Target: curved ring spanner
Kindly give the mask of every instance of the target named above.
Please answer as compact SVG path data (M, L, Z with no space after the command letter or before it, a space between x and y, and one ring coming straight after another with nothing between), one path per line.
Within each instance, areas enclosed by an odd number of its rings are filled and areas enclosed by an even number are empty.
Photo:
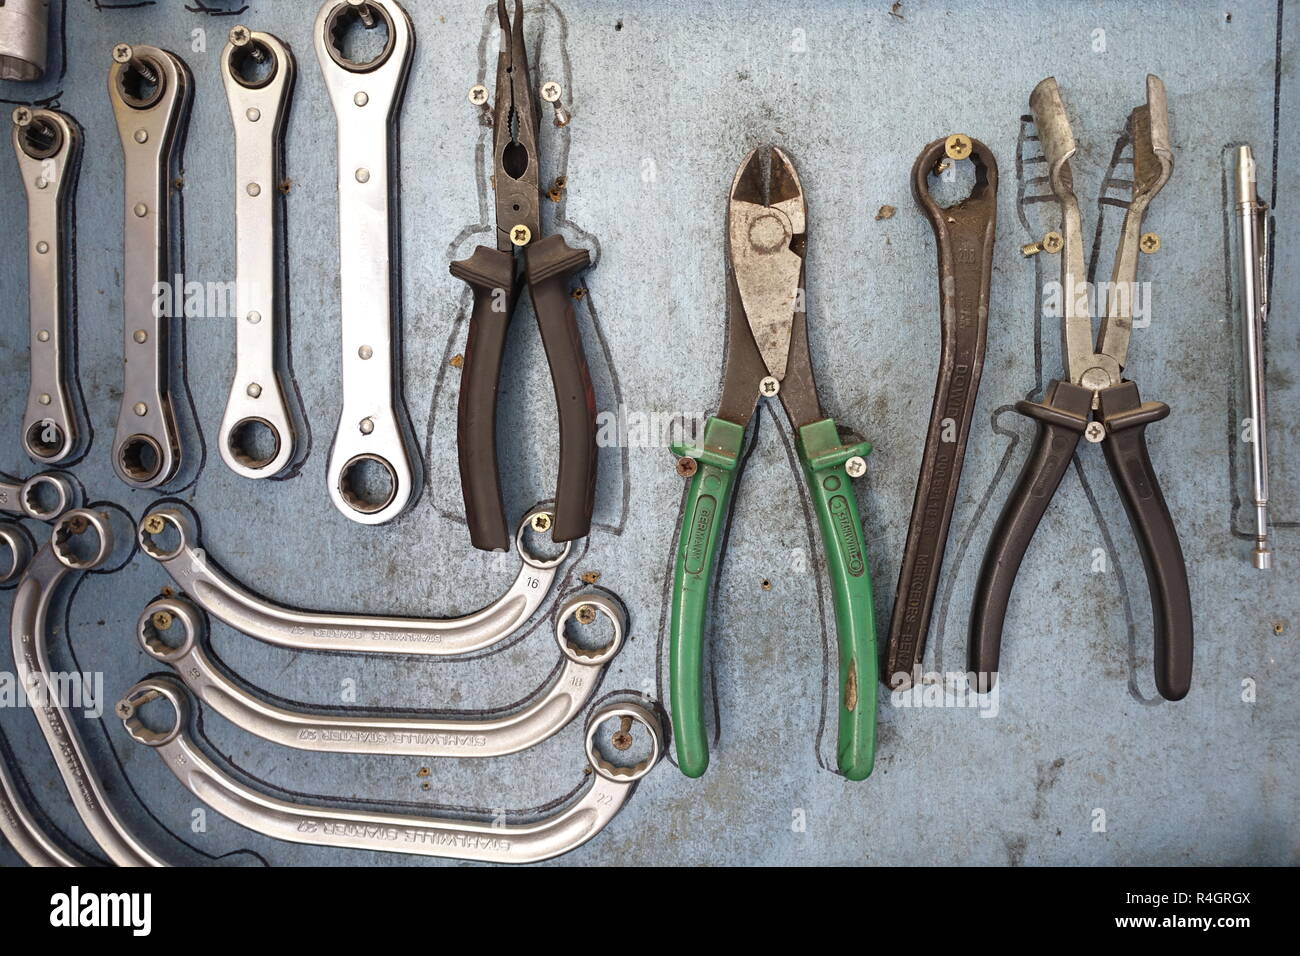
M132 687L117 709L130 736L155 750L181 783L211 808L244 827L273 838L296 843L498 863L530 863L551 858L577 848L600 832L623 806L637 782L651 770L663 752L662 729L654 713L637 704L612 705L595 712L587 724L585 747L593 782L578 801L553 816L527 824L496 825L482 822L333 809L293 803L263 794L230 778L197 747L188 732L192 696L176 680L163 677L144 680ZM639 724L650 735L650 755L632 767L618 767L602 758L595 742L600 726L613 718L625 722L618 734L627 735L632 724ZM157 699L166 699L175 711L175 723L161 734L147 728L136 714L140 706Z
M0 734L0 833L28 865L34 867L77 867L82 865L80 861L67 853L37 820L6 764L7 749Z
M501 641L527 621L542 603L571 547L567 542L559 556L545 560L527 551L523 533L535 515L549 511L535 509L524 518L516 535L516 545L524 565L508 592L487 607L465 616L445 619L358 615L294 610L271 602L247 590L215 566L199 546L197 533L191 518L178 508L164 507L146 514L139 527L138 538L142 550L160 563L189 597L211 616L253 638L279 646L301 650L418 655L455 655L476 651ZM179 539L173 548L165 546L160 537L165 534Z
M600 679L605 663L614 657L622 644L627 614L616 601L600 593L576 594L560 608L554 632L563 657L563 666L547 692L521 710L506 717L455 720L412 717L341 716L289 710L264 701L233 681L205 652L202 640L203 618L195 606L185 599L163 598L149 604L140 617L136 636L146 653L173 668L189 690L208 707L238 727L258 737L291 748L313 751L440 757L493 757L519 752L546 740L564 727L585 707ZM599 650L585 651L566 636L566 623L585 606L605 615L613 626L613 639ZM174 628L181 643L166 642Z
M50 676L48 614L63 581L104 564L114 548L111 527L105 514L87 509L73 509L56 521L50 538L33 559L15 591L11 621L11 637L16 671L75 807L89 834L115 864L122 866L167 866L133 835L106 800L101 782L87 757L77 726L60 704ZM88 533L96 539L92 553L86 555L73 542Z

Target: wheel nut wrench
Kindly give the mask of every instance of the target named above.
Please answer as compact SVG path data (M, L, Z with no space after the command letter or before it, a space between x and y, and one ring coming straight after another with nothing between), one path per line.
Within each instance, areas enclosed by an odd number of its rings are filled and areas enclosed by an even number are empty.
M610 705L599 710L588 720L585 745L592 783L579 799L554 815L528 824L502 824L336 809L295 803L267 795L232 779L201 751L188 731L191 721L191 694L172 678L147 679L132 687L117 709L130 736L155 750L180 782L209 806L240 825L273 838L296 843L498 863L528 863L548 859L573 850L598 834L620 810L641 778L651 771L662 753L662 730L655 714L639 704ZM603 757L596 740L602 726L613 720L639 726L649 738L649 755L631 767L618 767ZM135 714L140 707L155 700L166 700L174 710L174 723L164 732L151 731Z
M180 467L181 447L169 384L171 360L168 296L165 303L159 303L160 291L171 289L177 269L172 261L172 209L192 94L192 78L182 59L157 47L117 45L107 83L124 155L124 383L111 460L121 480L137 488L155 488L172 478Z
M145 652L170 666L198 699L234 725L258 737L281 745L309 751L471 758L502 756L531 748L564 728L586 705L599 682L605 664L619 652L626 624L626 615L619 603L599 593L573 595L559 610L554 633L564 660L546 693L510 716L485 719L446 719L327 715L283 708L255 696L217 667L202 646L203 617L196 607L185 599L163 598L150 603L139 618L137 637ZM566 626L580 608L592 608L607 617L614 630L609 645L586 652L566 635Z
M162 564L181 589L208 614L248 636L275 645L299 650L414 655L457 655L479 650L503 640L527 621L544 600L570 548L568 544L558 556L548 559L532 554L526 547L524 533L535 515L551 513L535 510L525 517L515 539L523 564L515 581L503 597L475 613L456 618L430 619L300 611L275 604L248 591L218 568L199 546L194 521L180 508L164 507L146 514L137 532L141 550Z
M13 655L18 679L31 700L33 711L80 818L92 837L114 863L121 866L162 866L166 864L133 836L105 798L104 789L88 757L75 723L61 705L50 672L48 655L50 634L48 615L62 585L75 576L103 565L113 550L112 529L105 515L92 510L78 509L65 513L54 525L50 539L34 558L16 589L12 610L11 633ZM88 556L73 541L87 534L96 541Z
M70 320L76 291L70 280L72 223L71 212L78 179L83 140L81 129L70 116L53 110L18 107L13 113L12 139L27 196L28 226L30 344L30 387L22 427L22 443L27 454L37 462L49 464L66 460L79 448L80 438L69 384L73 371L72 357L75 346Z
M390 184L396 119L403 96L414 43L413 27L405 11L392 0L367 0L363 5L345 0L328 0L319 12L314 26L315 49L337 119L343 403L327 470L328 491L336 507L349 519L375 525L394 519L413 500L419 459L403 407L400 383L401 358L394 330L398 292L392 276L398 254L391 219L395 196ZM338 48L338 32L364 10L374 25L384 22L389 40L373 61L355 63ZM370 483L377 467L379 482Z
M996 214L998 171L994 156L985 144L963 135L937 139L922 150L912 169L912 189L916 202L930 222L936 238L941 308L941 350L935 394L893 610L884 675L892 688L906 687L923 658L928 630L961 473L985 352ZM968 198L947 208L939 205L929 191L929 175L945 157L951 162L968 156L975 168L976 182Z
M222 74L235 132L236 280L236 372L220 431L219 447L225 463L238 474L252 479L273 476L283 471L295 455L295 435L277 368L277 343L282 316L279 274L282 200L282 140L294 84L295 62L292 53L277 37L238 26L232 29L221 59ZM244 68L250 59L270 64L265 76L250 81ZM270 438L265 449L254 445L259 432Z

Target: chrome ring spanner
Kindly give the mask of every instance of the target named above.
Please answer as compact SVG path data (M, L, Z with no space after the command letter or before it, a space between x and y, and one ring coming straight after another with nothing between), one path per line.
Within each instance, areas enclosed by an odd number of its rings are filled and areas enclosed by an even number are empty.
M48 615L62 584L77 575L104 565L114 548L110 522L102 512L75 508L56 520L49 540L39 551L16 588L11 617L11 639L16 672L80 818L94 840L115 864L122 866L162 866L167 865L130 832L105 797L103 786L87 756L78 728L60 703L50 675ZM86 534L95 539L88 554L76 542Z
M531 823L506 825L388 813L343 810L300 804L273 797L231 779L198 748L189 733L191 694L175 680L163 677L144 680L132 687L117 709L129 734L137 741L155 749L180 782L210 807L241 826L279 840L314 845L499 863L529 863L548 859L573 850L599 833L619 811L641 778L650 772L663 752L662 730L655 714L639 704L616 704L599 709L588 721L584 745L593 783L578 800L554 815ZM649 735L650 755L632 767L619 767L602 757L596 739L602 724L618 719L623 724L615 735L614 747L630 745L632 726L637 724ZM149 730L136 713L146 704L161 699L171 703L175 722L164 732Z
M342 409L327 469L327 485L332 502L346 516L363 524L381 524L399 515L413 499L419 459L403 408L400 373L401 361L394 332L399 294L393 280L397 241L390 221L395 202L391 179L396 119L404 93L414 42L413 26L405 10L392 0L329 0L322 7L314 24L315 49L337 119L339 229L340 249ZM374 59L358 64L340 49L340 36L357 17L377 27L382 20L387 32L387 44Z
M20 788L7 763L10 757L3 734L0 734L0 834L30 867L78 867L83 865L81 860L69 853L38 819L31 806L24 790Z
M81 505L81 488L65 474L57 472L42 472L20 482L0 475L0 514L43 521L53 521L69 509ZM0 567L0 586L16 580L26 568L36 550L30 534L18 523L0 522L0 546L9 556Z
M289 48L275 36L236 25L221 55L221 70L235 132L236 279L236 367L234 380L220 429L219 448L224 461L235 473L252 479L273 476L283 471L295 456L295 436L277 366L277 346L281 316L280 270L282 143L295 77L295 60ZM264 76L247 69L261 63L267 64Z
M275 604L250 592L214 565L199 545L197 531L190 516L176 507L163 507L147 513L137 529L141 550L159 562L188 597L214 618L247 635L270 644L299 650L416 655L457 655L479 650L503 640L527 621L542 603L571 547L567 542L559 556L547 559L530 553L523 534L534 516L550 512L534 510L523 521L515 539L523 564L515 581L502 597L479 611L457 618L416 618L301 611Z
M139 618L136 635L143 649L153 658L171 666L190 691L208 707L242 730L280 745L309 751L439 757L495 757L529 749L563 729L586 705L601 678L605 664L618 653L626 627L626 612L612 597L598 593L584 593L568 599L558 612L554 634L563 657L563 666L543 695L510 716L485 719L436 719L413 717L341 716L286 709L257 697L232 679L210 659L202 644L203 616L193 604L182 598L161 598L149 604ZM570 620L602 613L614 628L611 640L600 649L586 650L570 639L565 631Z
M70 116L54 110L19 107L13 111L12 139L27 197L28 209L29 314L30 332L30 386L21 431L24 450L36 462L51 464L68 459L80 446L80 436L69 386L72 350L71 303L75 294L70 282L71 266L72 205L77 185L83 142L81 128Z
M193 91L189 70L178 56L155 47L117 44L107 82L124 156L123 294L124 310L124 382L112 453L113 469L124 482L136 488L155 488L173 477L180 466L181 446L170 390L170 317L175 267L172 261L172 204Z

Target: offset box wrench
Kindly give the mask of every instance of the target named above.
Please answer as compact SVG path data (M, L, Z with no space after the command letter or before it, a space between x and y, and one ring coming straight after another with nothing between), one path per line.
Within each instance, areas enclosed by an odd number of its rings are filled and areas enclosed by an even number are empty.
M687 776L699 777L708 769L709 753L703 714L702 674L704 621L715 560L721 541L742 456L745 431L760 397L779 397L796 432L796 444L819 523L833 589L839 648L839 706L838 767L851 780L867 778L874 764L877 664L874 612L866 546L851 479L865 474L869 442L842 437L834 420L825 416L818 401L809 353L803 290L806 247L806 202L797 171L783 150L770 148L770 176L764 168L767 150L755 149L744 159L731 186L728 213L728 328L721 403L717 416L708 418L701 445L673 444L680 473L691 476L676 558L671 609L670 680L672 714L679 766Z
M292 462L295 451L295 433L282 388L277 359L283 303L281 267L283 134L287 121L295 77L295 61L289 48L276 37L241 25L233 28L221 56L221 69L235 132L236 282L236 373L220 429L219 448L224 461L236 473L251 479L278 475Z
M400 284L393 280L397 261L396 194L392 177L397 118L405 90L414 42L413 26L405 10L393 0L329 0L320 9L313 28L315 49L337 120L342 366L342 409L327 468L327 491L340 513L359 523L380 524L397 517L413 499L419 479L419 458L402 400L400 340L396 333ZM388 42L372 60L354 62L341 48L341 38L356 21L373 30L383 22Z
M922 663L984 360L995 233L998 169L994 155L984 143L960 133L930 142L921 152L912 169L912 190L916 202L930 222L936 238L940 294L941 350L936 387L891 621L885 671L886 680L895 690L909 686ZM968 197L949 207L940 206L930 193L929 176L944 159L952 164L968 157L974 166L976 181Z
M1038 423L1034 447L993 531L976 586L969 644L970 667L985 689L996 679L1006 608L1024 555L1082 437L1101 446L1143 556L1152 607L1155 682L1162 697L1178 701L1189 692L1192 671L1193 625L1187 573L1178 536L1147 451L1145 427L1168 416L1168 405L1142 401L1135 383L1123 377L1132 326L1132 310L1138 253L1158 249L1158 237L1140 232L1147 205L1168 180L1173 168L1165 90L1158 76L1147 75L1147 103L1132 110L1127 124L1133 149L1132 196L1125 215L1103 319L1094 349L1079 205L1074 192L1070 160L1077 148L1055 78L1044 79L1031 93L1030 104L1047 164L1049 181L1061 209L1063 239L1061 274L1067 380L1051 381L1043 402L1019 401L1015 408Z
M524 283L528 286L552 379L559 421L559 460L553 540L564 543L589 534L594 502L597 459L594 392L567 280L591 264L587 250L571 248L560 234L541 237L538 151L539 115L528 69L521 0L515 0L513 25L504 0L496 2L501 32L497 74L493 142L497 247L479 246L468 259L451 263L450 272L472 287L474 303L468 331L458 406L458 447L461 482L472 546L496 552L510 546L498 469L495 422L502 359L509 323ZM471 100L486 105L487 90L480 85L471 92ZM522 252L522 272L516 269L515 249Z
M21 431L24 450L34 460L45 465L65 461L81 448L81 440L70 383L75 374L72 314L76 290L70 278L73 263L72 214L84 138L77 122L62 112L24 107L14 109L12 139L26 193L28 206L29 306L30 340L30 387Z
M172 259L172 210L192 96L192 77L180 57L152 46L132 46L123 43L115 46L107 84L124 155L123 295L124 303L124 383L112 453L113 468L124 482L138 488L157 488L177 473L182 453L171 393L170 304L174 297L167 294L179 271Z
M16 764L4 734L0 731L0 834L30 867L79 867L87 863L80 854L66 849L62 840L54 834L58 831L44 819L30 797L30 790L15 768Z
M82 495L80 486L66 474L51 471L37 474L21 482L0 473L0 513L18 519L28 518L41 521L52 522L70 509L80 506ZM0 545L9 556L0 567L0 585L7 584L19 578L35 553L35 546L31 536L22 525L15 522L0 522Z
M526 545L525 530L539 513L549 519L551 512L538 508L525 517L516 537L516 546L523 563L516 579L504 596L477 612L453 618L417 618L305 611L279 605L249 591L229 576L201 549L195 521L181 507L163 506L145 515L136 533L142 551L162 564L180 588L208 614L247 635L270 644L299 650L414 655L455 655L480 650L504 639L524 624L544 601L571 546L551 558L533 554Z
M626 626L626 612L613 598L598 593L572 595L560 609L553 632L563 658L544 693L508 716L466 718L315 713L287 707L260 698L214 662L204 647L204 616L193 603L182 598L162 597L148 604L137 623L137 638L145 653L171 667L182 682L205 705L236 726L260 738L295 749L322 752L472 758L501 756L529 749L556 734L585 708L608 662L618 653ZM603 614L613 627L612 639L604 646L587 651L565 633L569 621Z
M144 680L130 689L116 709L128 732L136 741L155 750L182 785L223 816L251 830L286 842L497 863L530 863L552 858L577 848L601 832L627 801L639 780L652 770L662 753L662 731L655 713L637 703L605 705L587 721L585 752L591 784L578 799L551 816L526 824L507 824L322 807L291 802L261 792L232 779L201 750L190 732L192 697L174 678L161 677ZM609 745L624 752L635 746L634 731L638 729L647 737L648 756L627 767L604 757L599 739L601 727L617 719L620 728L609 737ZM174 720L164 732L150 730L136 712L150 702L165 700L174 711Z
M107 515L93 510L75 509L67 512L54 523L50 538L31 563L16 589L11 616L11 642L17 677L32 703L32 709L75 807L88 832L113 863L122 866L161 866L168 865L131 832L108 800L100 778L89 760L76 724L60 702L49 663L50 611L62 587L76 576L104 565L113 551L113 535Z

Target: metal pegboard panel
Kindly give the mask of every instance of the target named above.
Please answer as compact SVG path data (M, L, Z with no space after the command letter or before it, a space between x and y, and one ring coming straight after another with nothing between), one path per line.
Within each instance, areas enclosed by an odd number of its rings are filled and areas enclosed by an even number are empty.
M660 423L713 408L723 341L725 194L738 161L753 146L775 141L796 161L809 199L808 309L813 356L826 409L876 445L860 492L882 633L888 620L933 388L939 329L933 234L908 194L912 159L934 137L960 130L990 145L1002 167L987 360L932 629L927 670L964 671L966 625L975 573L994 517L1022 460L1030 430L1008 407L1059 373L1058 327L1038 314L1038 291L1056 263L1019 250L1050 225L1051 207L1035 204L1028 92L1047 74L1059 78L1080 148L1073 167L1088 230L1103 221L1095 268L1106 275L1118 216L1094 201L1148 71L1163 78L1169 97L1176 170L1146 220L1164 246L1140 265L1152 293L1150 326L1135 331L1129 364L1145 395L1174 408L1148 439L1188 559L1198 640L1193 692L1175 705L1154 695L1145 579L1122 509L1098 456L1081 455L1031 546L1008 617L997 709L903 706L882 689L878 768L865 784L834 775L834 620L784 422L761 412L719 578L709 653L721 728L708 775L689 781L665 761L601 836L560 863L1284 863L1296 860L1294 720L1287 696L1300 671L1289 651L1297 621L1297 482L1296 247L1285 201L1296 189L1296 138L1295 5L1093 2L1039 7L999 2L725 2L530 0L525 4L533 78L561 82L574 119L561 130L542 117L542 182L568 181L542 221L593 255L578 313L608 435L602 447L595 528L520 639L468 660L393 659L287 652L213 625L214 652L253 687L303 704L491 712L528 698L556 666L549 614L591 574L627 604L631 631L596 696L622 689L664 695L667 601L681 489ZM116 480L107 457L121 385L121 155L105 87L114 42L150 43L182 55L197 85L183 174L185 280L221 284L234 279L233 131L216 63L234 23L274 33L295 48L300 72L287 131L287 277L293 377L310 429L303 468L288 480L253 483L229 472L212 446L234 369L234 319L202 314L184 320L189 393L208 449L180 497L202 518L204 548L239 580L279 602L320 609L453 615L485 605L513 581L516 560L472 551L463 519L455 452L456 357L463 351L469 291L446 271L490 231L489 138L465 92L493 74L498 28L489 3L405 0L418 38L400 132L400 225L405 395L424 458L424 495L404 518L378 529L350 523L328 502L324 470L339 404L337 205L333 117L310 43L316 3L69 0L54 4L50 68L38 84L0 83L6 102L55 102L85 127L86 147L76 208L79 375L94 441L73 470L90 495L139 517L157 497ZM268 841L202 809L157 759L126 736L110 705L124 689L157 667L133 642L136 615L170 579L139 553L118 573L86 576L59 623L56 666L103 675L104 717L82 725L94 758L124 816L169 860L252 864L407 864L418 859ZM272 746L206 714L201 728L219 762L263 788L357 805L507 818L554 804L585 781L581 720L532 751L486 761L314 754ZM1237 344L1223 178L1224 146L1244 140L1269 160L1264 182L1280 209L1269 348L1278 562L1271 575L1252 571L1232 501L1242 484ZM516 517L552 492L558 444L544 356L526 305L515 318L505 362L500 438L508 514ZM25 210L15 163L0 161L0 283L13 307L0 351L0 470L31 474L17 437L27 386ZM73 841L89 846L30 712L3 707L0 726L40 806Z

